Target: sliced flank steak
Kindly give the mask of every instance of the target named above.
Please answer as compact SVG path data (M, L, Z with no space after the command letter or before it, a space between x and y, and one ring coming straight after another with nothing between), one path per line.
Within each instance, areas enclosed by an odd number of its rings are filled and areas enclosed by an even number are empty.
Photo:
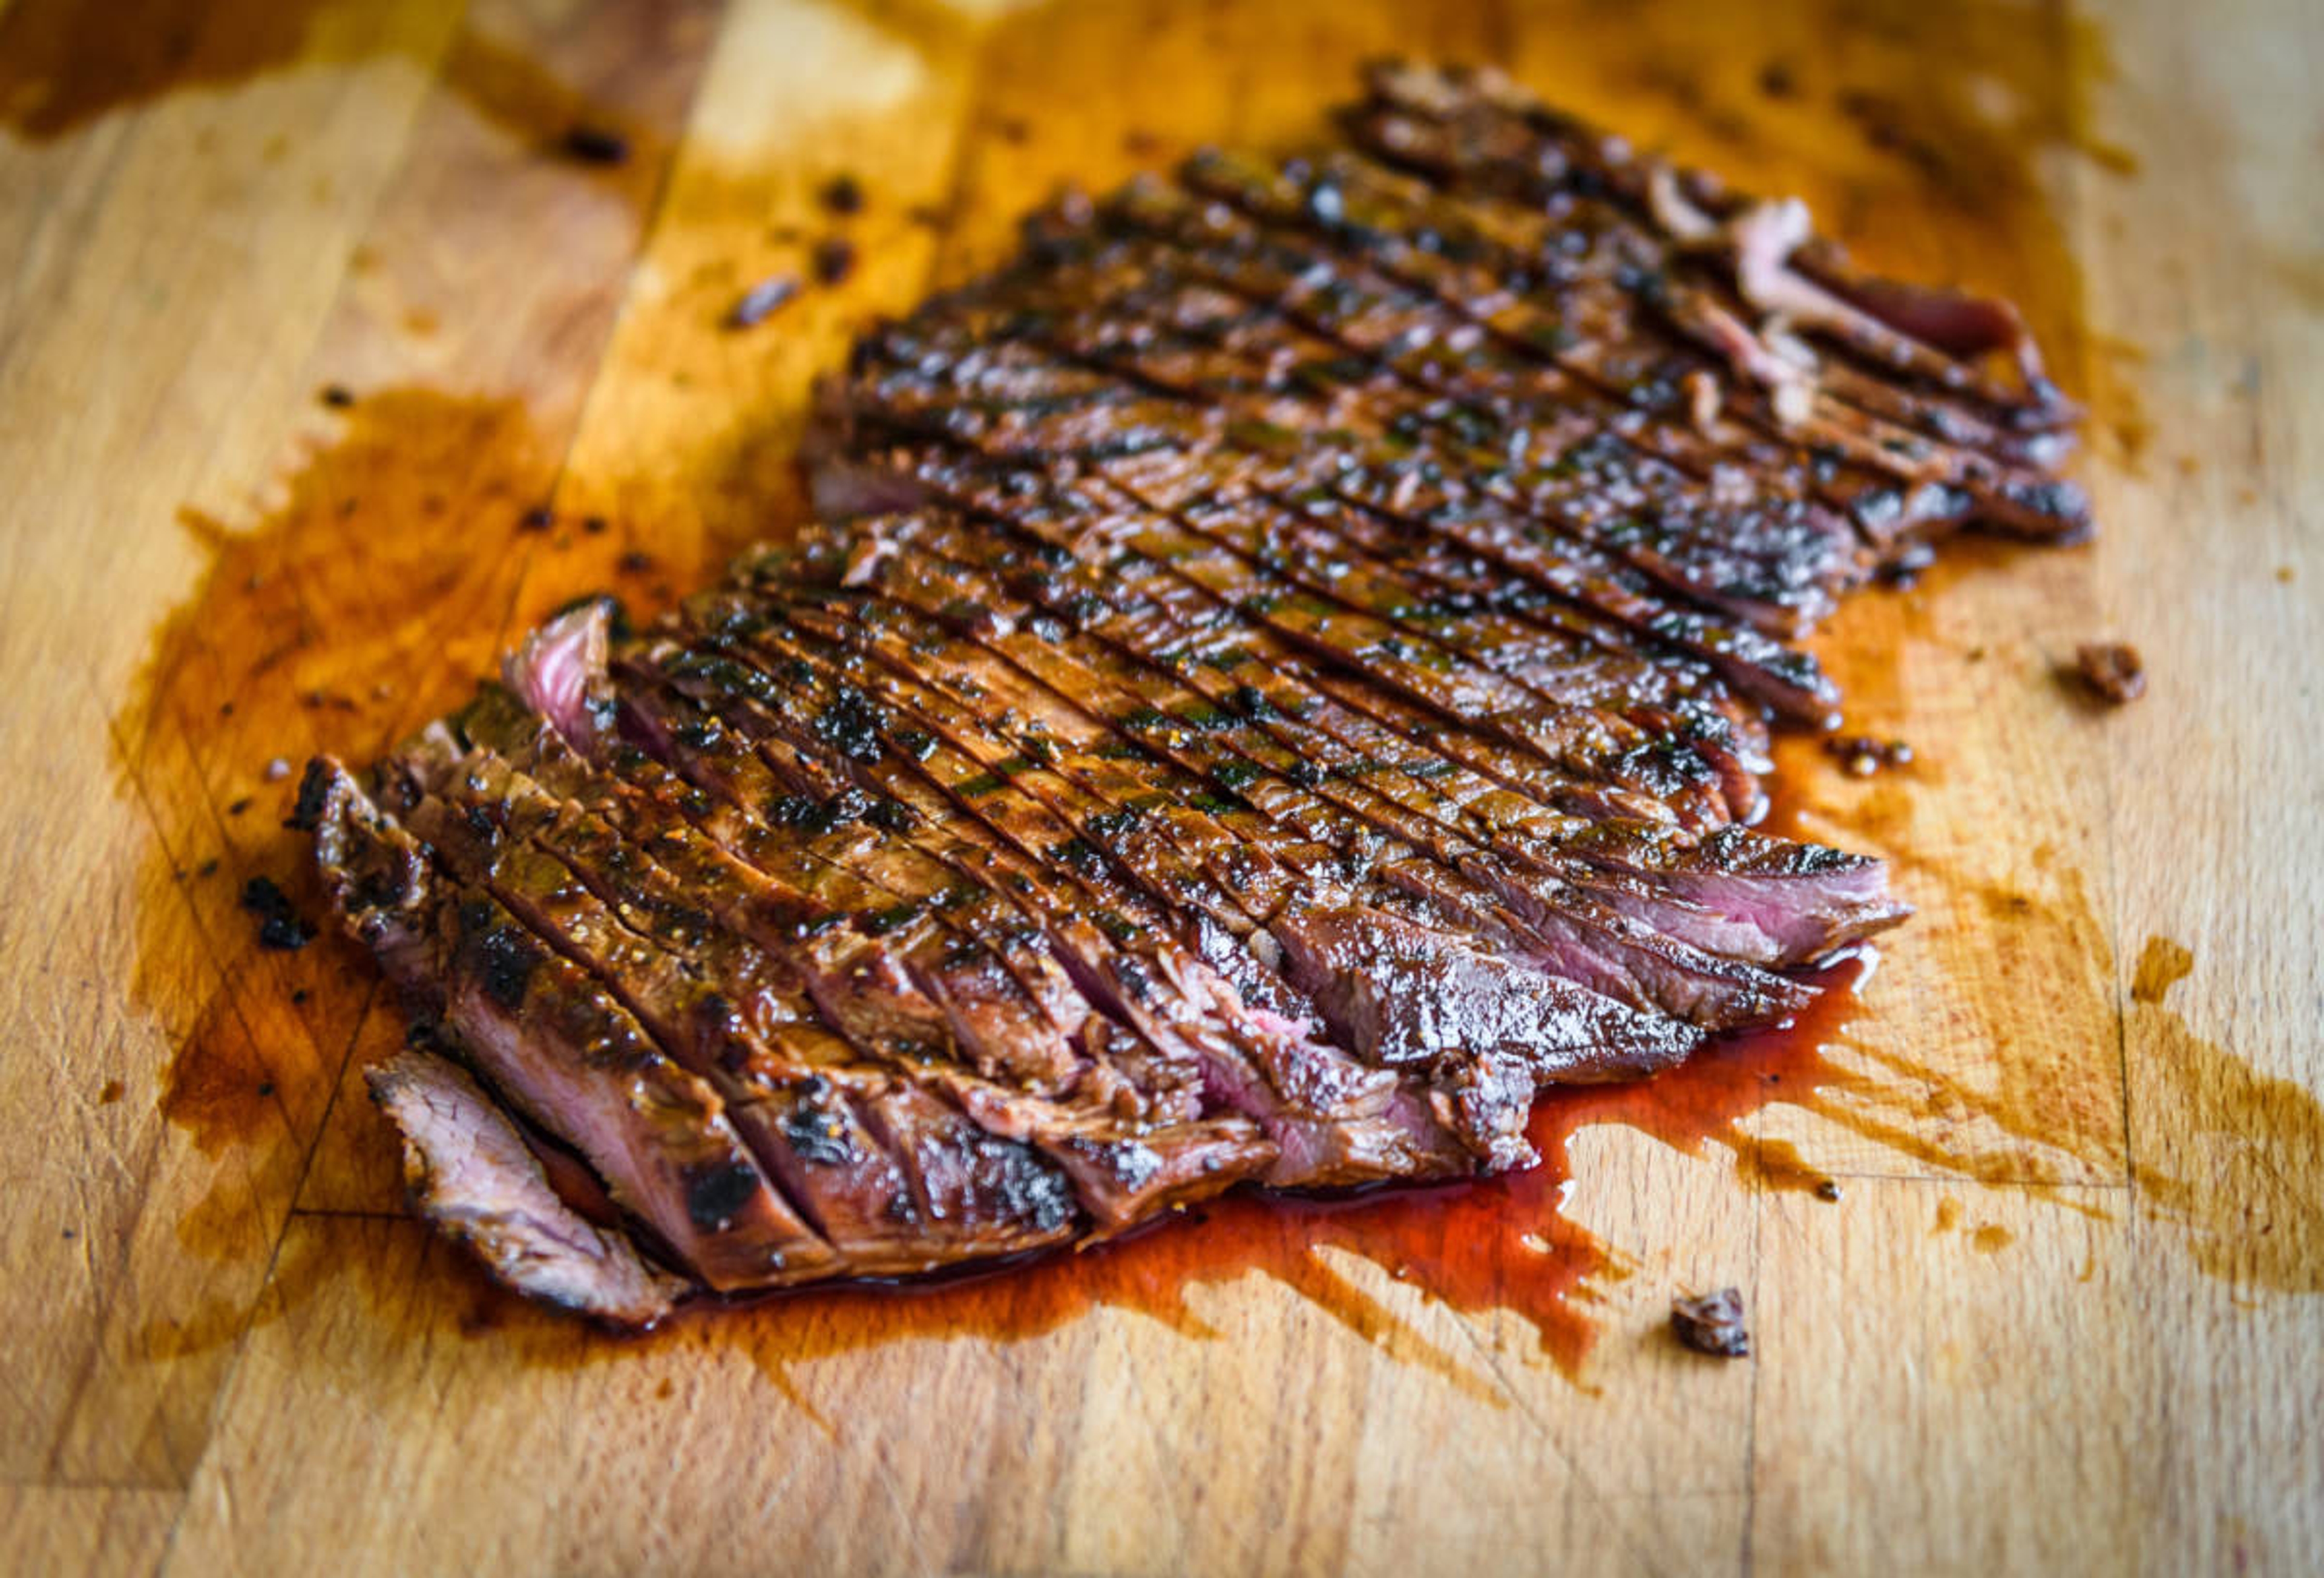
M2061 541L2089 528L2082 495L2057 474L2077 418L2006 306L1865 276L1791 204L1753 199L1538 105L1499 77L1392 62L1371 69L1338 143L1275 159L1207 152L1108 197L1037 214L1012 263L867 335L821 391L807 451L822 519L635 629L604 600L573 607L528 638L495 682L359 777L318 760L299 804L341 922L374 952L433 1047L374 1071L374 1096L402 1133L418 1207L515 1289L615 1324L650 1325L686 1297L925 1273L1112 1235L1233 1186L1316 1188L1458 1178L1532 1164L1526 1116L1544 1088L1654 1075L1725 1034L1784 1022L1815 1000L1813 966L1905 917L1879 862L1764 830L1771 730L1837 725L1841 696L1799 640L1849 595L1964 525ZM601 1199L595 1216L552 1187L545 1156L577 1158Z

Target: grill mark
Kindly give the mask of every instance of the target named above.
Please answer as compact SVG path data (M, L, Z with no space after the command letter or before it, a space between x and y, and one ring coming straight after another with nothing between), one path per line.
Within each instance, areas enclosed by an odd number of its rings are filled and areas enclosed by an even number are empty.
M1250 720L1267 724L1255 737L1270 741L1271 757L1252 757L1287 781L1311 789L1317 784L1371 776L1315 770L1315 760L1351 762L1376 754L1377 738L1366 733L1349 734L1346 719L1333 716L1325 697L1314 691L1311 673L1295 655L1270 647L1263 639L1244 638L1231 663L1222 664L1173 649L1172 642L1200 639L1200 635L1183 619L1150 637L1123 636L1111 623L1113 616L1102 599L1093 598L1084 623L1089 634L1125 642L1121 648L1164 683L1196 685L1213 714L1252 714L1253 707L1241 694L1246 689L1266 704L1264 715ZM1445 798L1434 771L1405 788L1407 794L1426 803ZM955 533L942 538L943 545L964 557L978 553L978 543ZM1464 735L1458 728L1441 730L1429 748L1441 751ZM1302 727L1316 718L1336 726L1337 739L1317 735ZM1119 585L1135 585L1138 573L1115 566L1106 578ZM1135 725L1125 728L1125 736L1143 749L1154 745ZM1526 784L1539 799L1554 803L1536 782ZM1245 729L1226 738L1247 741L1255 732ZM1286 692L1276 688L1297 679L1299 687ZM1052 595L1070 603L1074 598L1052 590ZM1068 632L1065 641L1078 644L1081 636Z
M1154 1181L1159 1164L1109 1170L1103 1163L1118 1145L1132 1142L1090 1136L1090 1114L1078 1118L1069 1111L1030 1101L1006 1087L991 1085L949 1070L906 1065L892 1069L895 1077L926 1088L973 1124L982 1114L989 1117L1006 1107L1027 1131L1026 1136L1080 1180L1102 1183L1121 1180L1135 1188ZM651 885L624 887L619 894L598 892L619 920L643 932L632 914L622 913L623 901L653 914L683 899L685 889L668 885L666 874L659 874L666 886L659 898L649 890ZM1239 1132L1231 1124L1221 1131L1216 1124L1189 1127L1180 1121L1174 1131L1150 1130L1158 1136L1175 1133L1167 1142L1183 1146L1190 1137L1200 1145L1204 1134L1215 1130L1223 1141L1236 1141ZM1249 1167L1233 1168L1233 1157L1224 1157L1218 1166L1205 1165L1197 1180L1202 1192L1223 1186ZM1121 1210L1100 1199L1085 1201L1100 1219L1118 1226L1126 1220ZM752 1051L779 1065L785 1061L781 1053L757 1038L751 1038ZM683 938L664 937L654 940L684 963L675 949L697 940L690 936ZM553 814L558 807L552 797L536 796L533 815ZM590 883L590 870L558 851L576 878ZM994 1154L986 1141L964 1142L989 1161ZM791 1008L812 1015L813 1010L793 987ZM893 1109L895 1102L873 1090L867 1099L881 1101L885 1109ZM1048 1234L1057 1224L1044 1219L1034 1224L1041 1234ZM841 1078L841 1072L824 1069L811 1078ZM720 971L720 981L737 985L733 971ZM894 1131L893 1110L889 1122L879 1126L884 1133ZM1010 1137L995 1135L990 1143L1014 1143ZM918 1152L927 1152L926 1136L914 1142ZM1254 1164L1265 1157L1252 1151L1244 1160ZM988 1243L975 1252L999 1252L995 1246ZM1140 1153L1151 1156L1145 1142L1137 1142ZM741 1026L731 1026L729 1032L742 1040ZM1174 1185L1174 1193L1185 1194L1186 1183ZM873 1048L858 1047L868 1055L877 1056ZM1249 1142L1240 1142L1237 1148L1250 1152ZM719 1055L714 1050L706 1056L715 1063ZM769 1164L781 1171L779 1161ZM761 1139L773 1138L761 1130ZM753 1068L765 1067L754 1060Z
M1635 397L1576 381L1554 362L1498 349L1493 335L1429 297L1319 254L1262 243L1263 230L1246 234L1241 249L1221 245L1217 226L1189 237L1178 206L1154 213L1160 197L1151 194L1140 212L1149 231L1123 241L1093 236L1087 243L1097 261L1062 267L1063 288L1084 301L1076 314L1045 313L1025 335L1163 392L1253 408L1252 390L1290 399L1282 413L1311 430L1301 411L1328 399L1333 418L1369 408L1378 427L1421 420L1481 470L1502 471L1550 441L1594 444L1623 457L1615 477L1672 519L1662 543L1710 552L1715 564L1772 555L1775 583L1756 589L1780 601L1804 571L1782 567L1805 540L1836 547L1848 528L1811 513L1786 535L1769 536L1772 517L1794 518L1801 506L1792 489L1766 486L1784 468L1725 464L1730 480L1757 489L1757 501L1731 509L1709 502L1699 482L1711 469L1682 432L1637 408ZM1254 361L1194 389L1155 372L1153 329L1166 326L1185 344L1203 342L1209 326L1170 304L1219 290L1233 291L1259 305L1255 317L1207 343ZM1613 546L1680 592L1733 601L1722 574L1688 573L1669 558L1644 550L1645 535L1634 527ZM1537 481L1566 482L1558 495L1568 510L1591 507L1607 478L1562 479L1536 471ZM1674 448L1695 464L1692 477L1633 445ZM1350 302L1369 302L1390 321L1362 330ZM1795 629L1802 610L1746 604ZM1862 578L1860 565L1829 565L1833 588ZM1829 610L1828 589L1812 588L1806 613ZM1578 541L1593 542L1586 518L1567 523ZM1447 390L1466 391L1468 403L1443 410ZM1503 408L1514 405L1525 422L1514 428ZM1759 524L1737 530L1756 511ZM1318 271L1337 269L1321 284Z
M1700 597L1790 634L1832 606L1831 592L1861 579L1863 568L1831 552L1853 533L1783 485L1784 468L1757 465L1746 472L1756 497L1731 507L1711 500L1704 483L1722 463L1734 472L1733 456L1708 455L1669 419L1678 373L1622 390L1577 379L1559 362L1522 355L1498 341L1496 331L1352 261L1296 247L1279 232L1254 228L1238 252L1192 235L1147 209L1157 266L1265 303L1277 314L1265 337L1220 343L1223 350L1297 356L1329 380L1335 421L1361 413L1380 429L1436 435L1443 452L1466 457L1480 472L1528 466L1536 506L1559 505L1566 531L1579 542L1616 553L1680 595ZM1648 512L1615 537L1595 530L1585 511L1600 501L1600 479L1576 481L1557 475L1556 450L1595 445L1621 457L1616 475ZM1203 398L1231 398L1231 389L1209 386ZM1757 581L1734 582L1754 562Z
M1585 987L1577 985L1573 989L1573 1001L1580 1005L1583 1002L1596 1002L1603 1006L1610 1006L1603 997L1599 997ZM1492 897L1472 887L1473 902L1481 906L1492 906ZM1456 885L1463 885L1467 879L1445 870L1444 877ZM1074 691L1074 695L1085 695L1085 689L1077 684ZM1193 737L1201 737L1204 730L1196 728L1189 730ZM1756 1011L1765 1004L1752 1004L1752 1011ZM1066 694L1066 690L1060 685L1060 697ZM1420 885L1420 890L1428 890L1426 882ZM1341 832L1346 832L1346 821L1341 827ZM1439 915L1439 921L1443 921L1444 915ZM1097 722L1093 717L1093 725ZM1452 913L1452 910L1447 913ZM1465 910L1461 913L1466 913Z
M1091 719L1092 727L1102 732L1110 721L1122 738L1141 748L1191 766L1193 771L1216 773L1221 757L1217 752L1191 749L1194 746L1214 747L1219 742L1241 743L1232 724L1224 731L1193 723L1182 729L1138 729L1121 724L1119 710L1111 720ZM1320 823L1312 813L1296 819L1284 803L1286 794L1296 801L1303 792L1279 780L1266 795L1252 790L1253 800L1277 825L1289 829L1294 837L1325 839L1344 854L1355 854L1365 841L1378 843L1377 834L1358 834L1356 820L1341 808L1332 807ZM1084 670L1071 681L1058 679L1053 671L1040 674L1062 701L1074 702L1112 691L1111 682ZM1239 765L1252 775L1244 784L1253 783L1270 754L1280 766L1284 755L1277 747L1274 752L1256 751L1246 757L1238 752ZM1566 875L1540 856L1528 855L1526 864L1550 877ZM1446 866L1438 879L1467 887L1467 880ZM1118 710L1133 704L1135 692L1115 695L1113 704ZM1038 656L1008 648L1010 658ZM1490 897L1475 889L1475 896L1489 905ZM1181 718L1191 709L1182 705L1173 710ZM1214 707L1213 715L1232 717ZM1069 648L1080 638L1067 638ZM990 643L997 652L1004 649L997 643Z
M1415 241L1415 229L1437 243L1399 252L1388 271L1404 279L1406 264L1449 281L1457 276L1431 263L1432 256L1489 276L1495 268L1511 269L1520 295L1530 295L1540 271L1523 266L1561 238L1538 199L1529 204L1502 194L1481 192L1466 206L1451 201L1444 193L1377 160L1377 148L1365 151L1334 151L1314 161L1314 178L1358 196L1368 227L1391 226L1398 245ZM1849 362L1831 362L1821 371L1822 381L1847 403L1903 426L1966 447L1997 450L2015 460L2042 464L2042 444L1996 426L1956 398L1924 392L1870 376ZM1556 193L1560 222L1594 244L1578 255L1587 261L1609 237L1640 252L1671 256L1683 272L1730 310L1743 305L1735 291L1731 261L1675 249L1648 213L1634 214L1566 185ZM1302 198L1311 216L1319 207L1312 188Z
M1513 207L1501 216L1517 235L1496 235L1474 212L1443 209L1415 215L1412 199L1383 170L1357 155L1323 159L1300 180L1250 161L1220 158L1190 161L1185 177L1201 194L1233 203L1256 229L1296 258L1303 243L1326 246L1355 264L1372 288L1397 290L1402 309L1432 319L1442 310L1489 332L1518 366L1528 362L1596 408L1611 412L1679 411L1678 381L1691 373L1709 377L1720 393L1720 409L1749 413L1748 429L1723 423L1712 440L1667 419L1633 424L1626 436L1660 458L1702 480L1740 458L1755 481L1794 498L1811 494L1843 512L1875 479L1877 467L1819 468L1774 417L1764 389L1736 378L1729 362L1706 345L1702 307L1667 275L1665 249L1633 235L1547 219ZM1352 190L1366 204L1367 225L1323 218L1326 195L1337 205ZM1431 239L1454 238L1439 250L1414 245L1404 225L1417 220ZM1788 455L1772 462L1749 451L1772 444ZM1578 204L1563 218L1587 217L1587 204ZM1737 301L1719 310L1749 313Z
M1228 688L1214 701L1187 690L1176 673L1156 668L1130 672L1084 635L1059 630L1053 638L1019 639L1014 631L979 637L984 649L1046 688L1063 705L1088 720L1080 748L1103 751L1099 736L1177 768L1187 781L1216 781L1225 775L1263 816L1296 839L1327 839L1344 853L1353 852L1345 812L1331 812L1343 821L1285 821L1284 793L1312 800L1288 775L1302 760L1258 727L1253 714L1271 715L1275 708L1252 686ZM930 618L940 612L948 588L962 586L1011 610L1012 621L1040 618L1028 605L1015 602L996 582L945 581L919 596L885 578L875 592ZM1450 798L1436 782L1439 763L1416 745L1406 767L1417 791L1440 803ZM1568 817L1565 827L1575 831L1586 824ZM963 565L965 576L981 573Z
M1642 586L1619 583L1624 572L1597 555L1590 542L1558 529L1554 517L1508 521L1508 502L1475 497L1436 472L1355 442L1275 453L1244 445L1231 458L1220 458L1221 448L1233 449L1233 436L1208 432L1209 420L1190 404L1180 407L1176 451L1148 445L1137 463L1101 468L1116 476L1153 476L1163 455L1199 489L1258 483L1295 492L1323 485L1377 512L1407 536L1440 537L1462 548L1491 555L1530 582L1575 607L1624 623L1657 646L1674 646L1713 664L1742 688L1789 714L1823 724L1836 714L1836 693L1810 658L1746 629L1729 628L1711 611L1670 602Z
M1217 602L1224 618L1243 615L1293 650L1307 652L1363 674L1456 727L1471 720L1557 773L1667 794L1675 785L1666 770L1641 781L1636 763L1619 759L1651 738L1631 722L1606 718L1613 740L1591 748L1586 734L1577 749L1568 725L1563 739L1551 728L1558 715L1531 693L1499 683L1498 710L1434 682L1416 659L1434 658L1459 683L1480 674L1499 680L1464 656L1417 640L1402 646L1403 655L1392 655L1380 642L1397 633L1366 614L1338 620L1335 640L1332 607L1321 604L1301 610L1254 606L1251 597L1268 591L1265 580L1237 586L1243 558L1141 509L1105 511L1090 495L1037 482L1037 489L978 488L973 478L925 465L917 473L955 503L1003 521L1022 517L1031 496L1062 499L1092 518L1092 525L1047 538L1056 545L1119 541ZM1679 780L1699 785L1682 798L1694 815L1724 821L1732 809L1707 797L1705 776L1688 772ZM1348 637L1348 627L1365 620L1373 627L1365 640ZM1586 711L1572 721L1587 729L1594 720ZM1188 572L1193 564L1207 564L1207 576ZM1685 745L1680 749L1700 755L1697 745Z
M1657 940L1639 935L1637 928L1585 900L1555 895L1546 901L1548 908L1526 916L1528 929L1537 934L1544 924L1573 931L1624 951L1645 948L1655 957L1655 968L1678 970L1715 994L1735 993L1737 999L1720 1012L1745 1018L1766 1000L1785 997L1782 982L1749 968L1732 969L1696 950L1663 947ZM1504 901L1515 894L1530 903L1544 898L1520 880L1512 882L1500 867L1477 861L1487 851L1472 848L1454 854L1441 835L1432 834L1400 810L1383 820L1383 828L1429 850L1474 885L1480 884ZM1280 711L1286 716L1307 709L1303 699L1286 693ZM1598 975L1582 982L1602 990L1619 978ZM1628 1000L1643 1005L1669 1005L1633 992ZM1279 671L1269 671L1258 678L1272 684ZM1164 666L1168 667L1167 647L1159 655ZM1157 656L1149 644L1141 649L1149 656ZM1379 807L1370 808L1372 817L1381 819ZM1021 526L1028 518L1020 512L1018 520Z
M1102 985L1106 990L1090 994L1093 1004L1131 1024L1150 1041L1176 1048L1182 1035L1191 1041L1194 1057L1213 1069L1226 1052L1217 1044L1209 1010L1173 1001L1176 990L1157 1000L1153 987L1182 977L1185 967L1146 952L1142 966L1137 955L1088 946L1091 931L1084 923L1072 929L1069 959L1082 967L1077 977L1085 989ZM1239 1049L1231 1057L1255 1056L1270 1086L1291 1110L1304 1109L1312 1099L1341 1100L1355 1089L1333 1096L1345 1077L1280 1061L1284 1053L1264 1036L1253 1046L1251 1028L1237 1020L1225 1027ZM1143 917L1141 926L1159 928L1166 912L1150 910L1145 894L1116 884L1100 885L1106 871L1092 862L1066 867L1068 881L1103 905ZM950 796L949 784L974 774L966 765L951 762L940 748L925 753L903 749L877 764L858 764L853 770L870 775L876 768L898 772L904 762L937 794ZM1065 847L1052 839L1008 839L1012 852L1037 871L1051 848ZM1011 889L1028 902L1043 892L1039 884L1028 879ZM939 776L930 764L944 761L951 769L950 779ZM1325 1080L1314 1094L1303 1094L1317 1077ZM901 737L890 730L890 745L901 745ZM1058 918L1053 910L1047 918L1054 928Z
M1202 892L1204 911L1231 926L1262 925L1298 883L1268 853L1264 866L1240 873L1250 885L1239 887L1208 874L1207 865L1226 848L1250 847L1249 821L1257 815L1227 787L1169 769L1158 776L1139 777L1117 762L1082 752L1077 734L1062 735L1052 721L1069 719L1070 698L1057 698L1064 707L1034 696L986 666L977 670L1006 688L997 691L976 681L990 700L1039 709L1040 739L1068 741L1040 770L1009 772L1011 741L969 708L979 698L964 695L947 679L941 654L927 644L942 628L926 625L911 650L928 658L927 669L918 670L894 650L895 641L879 637L874 620L830 622L806 612L818 637L827 642L872 644L908 694L948 698L949 709L941 719L949 739L1001 775L1022 783L1083 837L1109 849L1135 834L1130 858L1182 866L1190 873L1181 892ZM1160 847L1150 847L1142 835L1149 829L1159 834ZM914 703L923 717L934 716L925 701ZM1049 787L1060 779L1071 788L1066 794ZM1157 758L1148 766L1169 768Z
M1267 772L1273 785L1296 785L1307 761L1257 724L1285 711L1256 685L1231 683L1235 676L1221 676L1206 696L1185 688L1185 665L1125 671L1109 648L1095 648L1090 637L1061 628L1055 639L988 639L988 646L1065 697L1106 696L1114 736L1139 750L1165 750L1193 772L1215 775L1223 760L1236 760L1252 772ZM1405 757L1391 771L1412 779L1405 797L1454 822L1475 817L1496 834L1526 839L1531 849L1553 849L1558 839L1598 824L1540 804L1466 769L1455 757L1434 755L1442 746L1404 736ZM1170 732L1127 728L1121 718L1144 706L1186 724ZM925 612L942 604L914 599L891 578L881 580L880 594L907 601ZM1000 583L989 580L977 587L982 595L1005 600ZM1279 794L1271 794L1264 809L1272 819L1283 816ZM1364 743L1341 734L1342 748L1364 757ZM1296 822L1298 837L1325 837L1310 822ZM1061 676L1056 659L1086 665ZM1290 701L1295 710L1325 699L1317 695ZM1537 827L1544 815L1554 820L1548 833ZM981 574L981 569L962 564L964 574ZM1492 814L1477 804L1492 796Z
M961 812L984 822L1031 859L1057 858L1056 852L1077 844L1120 873L1120 879L1143 895L1163 913L1181 915L1175 927L1183 938L1192 939L1195 928L1184 917L1187 904L1195 904L1214 920L1237 922L1246 930L1251 922L1198 872L1157 840L1137 839L1093 839L1084 803L1078 818L1058 803L1075 804L1075 794L1048 769L1032 769L1005 779L989 770L1006 750L1006 744L977 739L978 720L969 712L939 707L902 668L883 689L882 696L919 727L940 736L945 745L925 763ZM809 645L794 630L781 638L770 655L799 658L820 667L844 659ZM1089 860L1069 855L1062 858L1096 891L1101 871ZM1028 785L1044 785L1047 792L1037 794Z
M848 920L891 908L896 891L857 883L844 863L844 850L825 850L825 858L783 840L781 830L735 816L725 822L726 843L688 847L674 829L659 832L665 854L687 853L695 883L708 893L725 893L740 880L756 902L733 913L729 918L771 949L821 949L835 938L846 953L825 959L824 968L845 972L852 961L872 966L889 949L848 929ZM866 1049L907 1069L914 1065L910 1048L881 1044ZM816 889L782 888L785 874L816 884ZM928 1020L941 1020L941 1009L924 1004ZM887 972L901 982L904 968Z
M846 982L879 983L880 998L912 1014L898 1032L938 1055L965 1032L946 1000L955 989L969 993L959 1012L983 996L980 982L963 972L977 969L980 957L991 957L997 972L995 1006L1029 1026L1037 1019L1049 1025L1038 1037L1050 1049L1016 1068L1019 1077L1035 1078L1041 1088L1054 1088L1072 1073L1065 1035L1017 975L1000 967L1000 950L1023 947L1023 940L997 928L954 930L952 913L936 901L958 885L954 874L894 835L835 830L814 840L825 846L816 876L836 879L846 872L849 848L832 843L844 834L863 858L881 862L899 885L872 902L864 886L850 878L847 892L858 902L843 916L849 929L831 932L818 947L830 948L832 938L847 938L842 960L820 970L809 984L828 1014ZM779 844L788 831L767 821L754 808L777 797L779 781L752 740L736 736L749 726L738 693L725 693L716 730L702 729L680 683L661 699L648 702L637 689L623 693L623 703L652 711L670 727L663 741L679 772L715 794L761 835L761 847ZM980 1047L973 1056L991 1074L992 1051ZM1008 1050L1031 1054L1039 1042L1011 1043ZM966 953L947 944L947 939L979 945ZM870 1001L845 994L852 1006L869 1010ZM895 1054L908 1060L916 1049L907 1046Z

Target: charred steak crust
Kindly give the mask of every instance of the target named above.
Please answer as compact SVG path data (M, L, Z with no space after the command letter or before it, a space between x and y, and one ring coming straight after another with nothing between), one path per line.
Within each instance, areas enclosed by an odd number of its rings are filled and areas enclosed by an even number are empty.
M2059 541L2089 528L2081 495L2056 475L2076 417L2007 307L1863 276L1790 205L1751 199L1540 106L1498 76L1390 62L1371 69L1338 145L1277 161L1209 152L1104 199L1037 215L1016 262L868 335L823 390L809 447L825 520L638 629L604 598L575 604L526 640L497 683L357 779L328 760L309 766L290 824L310 832L340 922L375 952L417 1017L482 1078L416 1053L374 1072L421 1210L522 1292L619 1324L651 1324L685 1294L919 1273L1114 1234L1238 1183L1309 1187L1447 1178L1530 1164L1529 1106L1545 1086L1651 1075L1725 1032L1781 1021L1812 998L1801 969L1904 918L1877 861L1757 831L1771 725L1835 726L1840 695L1797 640L1845 596L1967 522ZM558 1194L523 1136L537 1131L582 1159L622 1222L593 1221Z

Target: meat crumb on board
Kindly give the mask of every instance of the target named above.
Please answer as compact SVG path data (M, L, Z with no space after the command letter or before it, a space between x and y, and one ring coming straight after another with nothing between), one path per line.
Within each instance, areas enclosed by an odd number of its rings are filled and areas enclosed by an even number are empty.
M855 250L853 243L844 238L835 236L819 243L813 254L813 266L817 280L824 284L839 284L852 273L855 261Z
M2147 683L2140 655L2135 647L2124 643L2086 643L2077 648L2076 667L2083 681L2098 698L2112 705L2124 705L2143 696Z
M824 207L835 214L851 215L860 212L864 205L864 194L861 184L852 175L841 174L825 184L819 195Z
M267 949L292 952L304 947L314 936L314 928L299 916L287 895L272 879L262 876L250 878L241 895L241 906L260 920L259 940Z
M1672 1301L1671 1327L1680 1342L1692 1351L1718 1358L1742 1358L1749 1355L1750 1348L1739 1289L1730 1287L1700 1298L1680 1297Z
M603 127L576 123L567 130L561 140L561 147L567 155L583 162L606 166L617 166L626 162L632 151L628 140L619 133Z

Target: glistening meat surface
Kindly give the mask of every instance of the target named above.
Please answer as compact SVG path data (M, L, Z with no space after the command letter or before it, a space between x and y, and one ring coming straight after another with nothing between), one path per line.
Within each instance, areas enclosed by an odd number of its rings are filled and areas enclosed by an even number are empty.
M1877 861L1757 831L1771 728L1835 724L1841 698L1798 638L1872 575L1966 523L2060 540L2089 528L2081 495L2054 474L2076 418L2006 307L1863 276L1789 204L1757 201L1546 109L1493 75L1379 66L1335 145L1278 160L1207 153L1112 197L1037 215L1013 264L868 335L823 390L810 454L823 518L638 630L590 601L530 636L497 682L369 771L313 763L300 801L341 922L375 953L441 1058L410 1056L374 1078L425 1212L521 1291L618 1323L648 1324L690 1290L738 1294L834 1278L914 1275L1116 1234L1221 1190L1445 1179L1532 1164L1526 1115L1548 1086L1651 1077L1722 1034L1784 1021L1813 1000L1810 966L1904 918ZM540 1156L595 1175L597 1219L555 1192Z

